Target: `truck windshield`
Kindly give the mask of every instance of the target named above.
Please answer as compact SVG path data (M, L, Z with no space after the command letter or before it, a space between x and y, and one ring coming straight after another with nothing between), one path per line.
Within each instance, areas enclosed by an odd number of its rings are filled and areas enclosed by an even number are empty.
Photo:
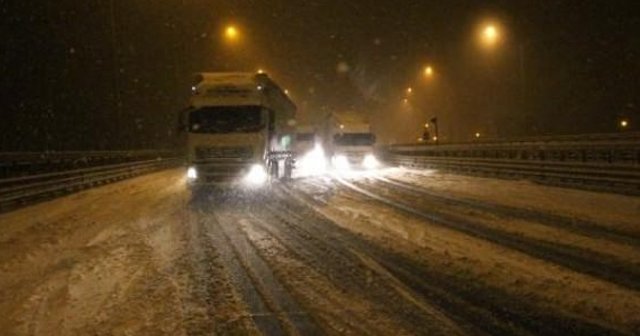
M261 116L262 107L258 106L211 106L209 107L202 107L191 112L189 116L189 131L193 133L221 133L244 132L256 132L264 127Z
M296 140L299 141L313 141L315 137L315 134L313 133L297 133L296 136Z
M372 146L375 142L375 136L370 133L345 133L343 134L336 134L334 137L334 143L339 146Z

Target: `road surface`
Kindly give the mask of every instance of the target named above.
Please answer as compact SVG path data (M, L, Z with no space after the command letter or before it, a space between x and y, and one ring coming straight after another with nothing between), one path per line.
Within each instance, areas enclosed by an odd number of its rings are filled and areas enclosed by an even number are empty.
M369 174L301 178L257 192L191 194L184 186L184 171L177 168L81 192L0 215L0 330L6 335L132 335L289 334L312 335L332 334L425 335L567 335L640 334L640 198L549 187L525 182L459 176L432 171L388 169Z

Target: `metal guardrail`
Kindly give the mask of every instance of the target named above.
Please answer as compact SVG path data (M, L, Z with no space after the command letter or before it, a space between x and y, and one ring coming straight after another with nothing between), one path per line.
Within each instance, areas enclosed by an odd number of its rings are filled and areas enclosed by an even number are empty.
M382 149L382 156L386 161L400 165L421 168L436 168L476 174L515 178L525 178L549 184L568 186L640 195L640 133L582 136L550 137L520 141L472 143L461 144L431 145L414 144L389 146Z
M177 156L175 152L166 150L134 150L130 151L57 151L35 152L0 152L0 179L11 177L33 175L51 172L98 166L136 161L151 160L160 157L164 158Z
M445 146L459 146L478 145L482 146L501 145L522 145L526 144L531 145L579 143L605 143L609 142L620 143L631 143L640 141L640 132L622 132L620 133L605 133L587 134L565 135L526 137L505 139L497 138L480 138L470 142L462 143L441 143L440 147ZM390 145L396 147L433 147L434 143L414 143L410 144L404 144Z
M80 168L61 170L55 169L49 172L20 176L10 177L0 179L0 211L8 210L38 200L89 188L94 186L124 179L167 168L174 167L180 164L184 161L171 152L162 152L145 151L141 152L90 152L56 153L55 157L61 162L74 161L81 157L99 157L101 160L92 160L92 166ZM30 159L32 164L43 165L43 155L23 155L23 153L15 153L11 158ZM116 163L97 165L97 162L109 162L104 158L108 158ZM10 157L5 153L1 153L0 159ZM155 157L152 159L145 159L149 157Z

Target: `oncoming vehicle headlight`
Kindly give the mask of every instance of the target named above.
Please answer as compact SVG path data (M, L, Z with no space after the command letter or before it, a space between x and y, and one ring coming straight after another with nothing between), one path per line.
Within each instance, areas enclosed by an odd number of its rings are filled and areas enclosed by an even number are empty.
M197 178L198 176L197 171L195 167L188 167L187 172L187 179L192 180L198 179Z
M320 175L325 173L327 164L324 152L320 145L316 144L313 150L312 150L300 159L299 165L300 169L302 175Z
M370 154L368 154L364 157L363 162L363 166L367 169L373 169L377 168L380 164L379 162L374 155Z
M264 167L260 164L256 164L251 167L249 172L246 176L245 178L245 182L246 182L253 185L259 185L263 184L267 181L268 177L267 173Z
M333 167L339 171L347 171L350 169L350 165L348 160L346 156L342 155L338 155L333 158Z

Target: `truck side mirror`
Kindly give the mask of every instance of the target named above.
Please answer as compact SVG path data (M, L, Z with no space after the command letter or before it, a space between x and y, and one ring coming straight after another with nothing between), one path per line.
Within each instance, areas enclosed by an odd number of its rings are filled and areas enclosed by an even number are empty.
M194 108L190 106L185 108L180 111L178 117L178 121L177 132L180 133L184 132L188 132L189 130L188 120L189 114Z

